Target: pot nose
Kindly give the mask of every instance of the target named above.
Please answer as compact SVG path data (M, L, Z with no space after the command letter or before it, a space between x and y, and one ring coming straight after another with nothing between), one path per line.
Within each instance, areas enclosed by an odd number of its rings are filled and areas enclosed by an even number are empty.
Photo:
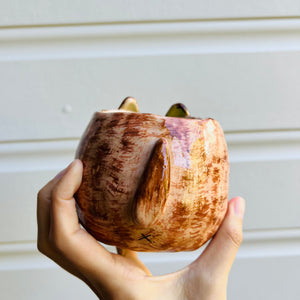
M168 145L168 141L164 138L159 138L155 144L143 174L140 180L140 183L136 191L132 208L132 216L134 223L135 223L144 227L149 227L155 224L163 215L166 205L169 193L170 183L170 159Z

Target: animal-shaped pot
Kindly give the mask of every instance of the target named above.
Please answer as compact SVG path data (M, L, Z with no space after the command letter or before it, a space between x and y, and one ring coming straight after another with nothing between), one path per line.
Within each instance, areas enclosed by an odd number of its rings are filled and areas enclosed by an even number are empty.
M76 194L77 210L80 222L97 240L121 248L139 251L184 251L197 249L215 234L226 212L227 203L229 166L227 148L222 129L216 120L210 119L204 120L190 117L183 104L174 104L166 116L144 113L139 113L135 99L127 97L118 110L110 110L95 113L81 139L75 156L82 160L84 166L82 183Z

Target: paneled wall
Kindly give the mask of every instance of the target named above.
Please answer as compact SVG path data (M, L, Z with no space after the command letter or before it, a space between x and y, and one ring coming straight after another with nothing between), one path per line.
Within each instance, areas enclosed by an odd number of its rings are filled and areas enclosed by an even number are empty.
M215 118L220 121L227 139L231 163L230 184L230 196L241 195L247 200L247 208L244 225L244 239L230 276L228 300L300 299L300 32L300 6L297 0L280 1L266 0L255 3L248 1L178 1L88 1L19 1L13 0L0 3L0 188L2 194L0 216L0 299L97 299L86 286L36 251L36 193L46 182L73 159L78 140L95 110L117 108L123 98L130 95L136 97L142 112L165 114L172 103L184 102L194 116ZM143 254L139 255L156 275L179 269L194 259L202 249L191 253L161 254Z

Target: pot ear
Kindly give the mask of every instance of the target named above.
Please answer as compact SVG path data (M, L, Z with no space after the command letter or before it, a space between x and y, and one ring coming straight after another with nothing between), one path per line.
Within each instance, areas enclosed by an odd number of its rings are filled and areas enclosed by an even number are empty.
M191 116L187 108L184 104L180 103L176 103L171 106L166 115L166 116L173 117L179 117L183 118Z
M133 220L135 223L144 227L148 227L155 224L163 215L169 193L170 183L170 160L167 140L165 138L161 138L156 142L149 160L142 176L134 198L134 203L132 211Z
M126 97L122 102L118 109L121 110L125 110L135 112L139 112L139 110L136 99L132 97Z

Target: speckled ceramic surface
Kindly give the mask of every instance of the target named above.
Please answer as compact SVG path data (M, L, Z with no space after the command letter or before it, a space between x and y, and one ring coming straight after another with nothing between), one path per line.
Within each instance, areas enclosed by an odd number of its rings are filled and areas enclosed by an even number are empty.
M211 119L181 118L118 110L95 113L81 139L76 155L84 164L83 182L75 196L77 203L77 209L80 221L87 231L100 241L114 246L140 251L184 251L197 249L215 234L225 214L227 205L229 166L227 148L222 129L216 120Z

